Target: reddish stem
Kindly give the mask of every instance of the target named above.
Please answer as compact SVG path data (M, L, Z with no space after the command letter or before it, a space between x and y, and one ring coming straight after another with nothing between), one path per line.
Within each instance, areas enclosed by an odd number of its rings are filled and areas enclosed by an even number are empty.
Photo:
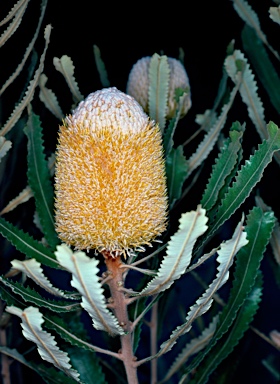
M110 277L106 283L109 286L111 294L110 307L113 311L120 324L124 330L125 334L120 336L121 344L121 349L120 353L126 372L128 384L138 384L137 371L136 365L135 363L136 359L133 353L132 330L131 322L129 320L127 308L128 302L122 289L124 285L126 268L121 268L122 264L121 256L113 257L107 252L103 252L108 273Z

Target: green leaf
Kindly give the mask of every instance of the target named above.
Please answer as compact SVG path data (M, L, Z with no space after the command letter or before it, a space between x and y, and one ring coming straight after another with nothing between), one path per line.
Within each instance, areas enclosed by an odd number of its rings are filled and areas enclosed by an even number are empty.
M13 293L10 293L10 299L14 296L13 304L17 304L17 299L15 295L21 296L25 302L32 303L39 307L43 307L55 312L65 312L74 311L80 308L80 303L70 303L65 300L52 300L44 298L36 291L17 282L14 282L10 280L0 276L0 282L2 283L0 286L2 291L2 284L9 288Z
M168 155L166 159L166 165L167 183L169 198L169 205L171 209L175 202L175 201L181 197L183 184L186 179L188 172L188 164L183 151L183 146L181 145L176 148L172 148Z
M233 350L249 327L258 309L261 298L262 289L259 278L255 285L239 311L233 325L230 330L211 351L211 352L203 362L199 366L193 378L190 382L190 384L206 384L209 376L217 367Z
M74 347L66 349L71 359L72 364L75 369L79 372L80 378L84 383L89 384L106 384L107 382L101 368L98 357L94 352L83 349L81 349Z
M219 208L214 221L209 225L210 229L206 235L209 236L215 232L239 207L246 199L254 187L260 180L267 165L271 162L274 152L280 149L280 132L277 126L271 121L267 126L269 135L269 139L264 141L250 158L237 174L236 179L231 188L229 188L228 192L225 196Z
M270 101L275 108L278 113L280 113L280 79L269 57L263 44L253 29L245 25L242 31L242 42L245 50L254 67L259 79L262 83L269 96Z
M23 253L29 258L34 258L38 261L43 264L57 269L61 268L54 255L51 251L42 244L35 240L29 235L8 222L4 219L0 217L0 233L11 242L11 244L15 246L17 250Z
M258 207L254 207L247 217L247 222L245 228L249 242L246 246L240 249L236 256L236 264L233 283L228 302L222 311L219 320L214 336L204 351L197 355L193 361L186 370L189 372L196 368L207 354L211 353L212 357L212 348L222 336L226 333L233 322L239 309L243 305L246 298L254 285L261 261L272 232L275 221L275 218L272 212L264 212Z
M42 134L42 129L39 118L38 116L31 112L26 126L24 130L28 138L28 172L27 170L28 181L34 195L36 207L40 220L44 235L49 245L54 249L59 242L54 225L53 213L54 209L53 207L54 197L53 188L50 179L50 175L48 165L44 153Z
M109 87L110 85L105 65L102 59L101 58L100 49L95 44L93 47L94 52L94 56L96 64L97 69L99 73L101 83L104 88Z
M220 154L219 155L215 162L210 179L209 180L205 191L202 197L201 204L206 210L211 209L216 202L219 195L219 191L223 186L227 177L231 172L233 168L236 163L241 145L241 139L243 135L242 131L233 129L229 134L230 138L226 140ZM234 125L238 126L239 122Z
M148 93L149 97L149 115L151 119L157 121L163 133L165 126L167 109L167 105L169 88L170 68L168 62L167 56L161 56L155 53L151 58L149 69L149 89Z

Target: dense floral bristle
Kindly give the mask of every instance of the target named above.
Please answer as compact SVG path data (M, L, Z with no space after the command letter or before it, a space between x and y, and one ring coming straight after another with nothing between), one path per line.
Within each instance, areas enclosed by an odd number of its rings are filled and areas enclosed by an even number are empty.
M185 116L191 107L191 97L189 79L186 70L180 61L174 58L169 57L167 58L170 71L170 77L166 117L169 119L174 116L177 106L175 95L176 88L188 89L188 97L186 97L181 114L181 118ZM148 109L149 91L149 68L151 60L151 57L147 56L140 59L134 64L130 72L127 84L127 93L136 99L143 108L146 113L149 113Z
M132 97L121 92L115 88L107 88L90 94L65 121L60 128L56 157L55 190L56 195L55 204L56 229L61 240L77 249L96 249L100 251L108 251L114 254L129 252L150 243L166 229L167 213L167 200L165 170L161 135L158 125L151 121L140 106Z

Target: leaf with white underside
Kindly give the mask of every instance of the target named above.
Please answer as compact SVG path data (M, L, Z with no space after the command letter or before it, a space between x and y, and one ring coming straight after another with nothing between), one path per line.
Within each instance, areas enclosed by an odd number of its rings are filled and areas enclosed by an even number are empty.
M55 296L68 298L70 299L74 299L78 298L75 295L67 294L61 290L53 286L48 279L44 274L40 263L33 259L26 260L22 261L14 259L11 263L13 268L26 274L30 278L37 284L46 290L46 291Z
M33 78L30 83L24 96L21 100L16 106L12 114L4 125L0 131L0 136L3 136L12 129L19 119L23 111L32 100L34 95L35 90L37 86L39 79L44 67L44 63L47 50L50 40L51 26L50 24L46 26L44 34L45 40L45 45L44 50L41 56L39 66L35 73Z
M19 205L23 203L28 201L32 196L33 198L33 194L30 187L28 186L22 190L19 194L18 196L13 199L4 207L0 213L0 215L2 215L13 210L14 209Z
M74 378L77 382L81 382L79 379L79 373L71 368L71 366L69 363L70 359L67 353L59 349L55 340L53 336L42 329L42 325L44 321L42 315L37 308L31 306L27 308L23 311L19 308L12 306L6 308L7 312L17 316L21 318L22 322L21 324L22 328L22 332L26 339L31 341L37 344L38 351L43 360L45 360L51 363L59 369L66 373L70 377Z
M247 24L252 28L253 28L260 39L270 50L275 56L278 60L280 59L277 50L276 52L270 44L269 44L266 36L264 33L261 28L260 22L257 14L248 3L247 1L243 0L232 0L233 2L233 6L236 11L238 14L245 22Z
M220 133L226 122L228 113L232 105L236 95L239 89L241 79L241 75L239 72L239 81L237 81L235 86L232 90L229 99L228 103L223 105L221 112L218 118L214 122L210 129L208 131L192 156L187 160L188 166L188 177L196 168L202 164L202 163L207 157L214 147L218 139Z
M0 137L0 162L1 160L6 154L12 146L12 142L10 140L6 140L4 137Z
M40 77L39 82L40 91L39 96L40 100L44 103L46 107L58 120L62 120L64 117L64 115L60 106L57 98L54 92L50 89L46 87L46 83L48 79L46 75L42 74Z
M78 85L75 79L74 74L75 67L74 67L72 59L68 56L67 55L63 55L60 59L54 56L53 63L57 71L59 71L63 75L72 94L74 102L76 103L84 99L84 97L81 93L79 89Z
M177 327L172 333L169 339L160 346L160 350L156 356L158 357L170 350L176 342L178 338L190 330L194 320L205 313L210 308L213 301L213 295L227 282L229 275L229 269L232 265L235 254L244 246L248 243L245 232L243 232L243 226L244 216L236 228L232 238L229 240L222 243L218 254L217 260L219 264L217 268L218 272L215 278L204 293L190 309L186 318L186 322L182 325Z
M224 64L227 72L232 80L235 84L237 80L236 76L239 69L237 63L243 63L244 69L242 78L242 82L239 89L241 97L243 101L247 106L249 116L254 124L259 134L262 139L267 138L267 132L263 106L262 102L257 93L258 88L255 80L254 75L251 70L247 60L244 55L240 50L235 50L232 55L229 55L226 59Z
M269 17L275 22L280 25L280 6L276 7L270 7L269 10Z
M99 270L97 266L99 262L96 258L89 258L83 251L74 252L67 246L64 244L58 246L55 254L57 259L61 266L62 266L72 273L72 278L71 285L77 289L82 296L82 301L81 305L89 314L92 318L94 327L98 330L102 330L106 331L111 335L120 335L125 333L119 324L117 318L107 309L105 296L103 294L103 289L98 274Z
M215 331L218 319L218 314L212 320L208 327L204 329L200 335L196 338L192 338L190 342L184 347L180 353L176 358L164 378L161 382L163 383L170 379L170 377L180 370L182 366L189 358L193 355L197 353L201 350L206 346L213 335Z
M202 235L208 228L206 224L208 219L205 214L206 210L198 206L196 211L193 211L183 214L180 219L179 230L173 235L168 243L167 250L167 254L162 261L156 277L148 283L147 287L142 290L139 294L140 296L153 295L163 291L169 288L173 284L176 279L180 278L182 274L184 274L191 260L193 247L198 237Z

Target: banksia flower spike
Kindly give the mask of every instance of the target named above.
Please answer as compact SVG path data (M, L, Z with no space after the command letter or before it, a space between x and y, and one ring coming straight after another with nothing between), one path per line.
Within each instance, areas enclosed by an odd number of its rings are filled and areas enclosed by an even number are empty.
M189 79L186 70L180 61L174 58L169 57L167 58L170 71L170 76L168 98L166 119L171 119L175 113L177 105L175 97L175 92L176 88L188 89L188 97L186 97L181 114L181 118L185 116L191 107L191 97ZM147 56L140 59L134 64L129 74L127 85L127 93L137 100L143 108L146 113L149 113L148 106L149 94L148 96L149 88L149 68L151 60L151 57Z
M136 100L113 87L103 89L90 94L66 119L60 129L56 157L55 190L55 210L56 228L60 239L68 245L73 246L77 249L94 249L114 256L130 254L135 250L142 250L144 245L149 245L166 229L167 215L167 199L165 169L160 129L156 123L150 120Z

